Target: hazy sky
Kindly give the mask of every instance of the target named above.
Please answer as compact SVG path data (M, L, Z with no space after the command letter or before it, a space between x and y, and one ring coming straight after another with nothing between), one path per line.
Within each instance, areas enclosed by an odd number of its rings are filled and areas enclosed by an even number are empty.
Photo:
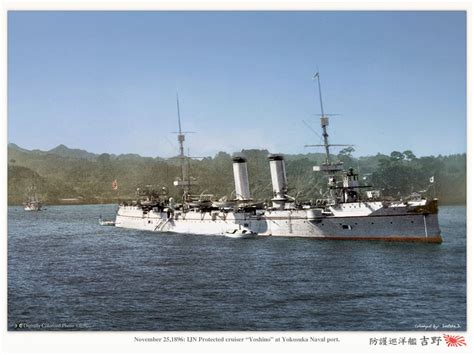
M320 70L325 112L340 114L331 120L329 131L331 143L354 143L357 156L411 149L417 155L462 153L466 151L466 18L463 12L15 12L9 11L8 19L8 140L28 149L48 150L60 144L97 153L136 153L148 156L170 156L178 154L176 136L169 132L177 131L176 90L179 91L183 129L198 132L188 135L186 142L193 156L213 155L219 151L233 152L249 148L263 148L274 152L303 153L323 150L303 148L305 144L319 144L321 139L303 124L303 119L320 132L319 119L313 114L320 113L316 82L311 79L319 66Z

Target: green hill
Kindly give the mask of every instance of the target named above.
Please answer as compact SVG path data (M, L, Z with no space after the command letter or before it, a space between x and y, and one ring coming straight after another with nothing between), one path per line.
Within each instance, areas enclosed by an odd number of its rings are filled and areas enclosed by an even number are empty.
M179 192L171 183L180 173L179 159L174 158L168 159L145 157L133 154L118 155L104 154L95 154L79 149L71 149L61 145L49 151L29 150L21 148L14 144L8 144L9 167L8 172L8 204L17 204L23 201L26 189L34 183L46 203L60 203L64 199L77 199L84 203L94 203L109 202L135 198L137 188L152 185L158 187L167 186L171 194L179 199ZM367 177L366 184L372 184L386 194L395 198L428 188L430 177L435 176L436 184L436 193L442 203L465 203L466 187L466 154L432 157L415 157L410 151L400 152L393 152L389 155L378 154L374 156L356 158L352 157L352 151L345 149L335 158L344 162L346 168L355 167L361 176ZM290 187L289 195L302 199L318 198L325 189L327 181L323 175L313 172L312 167L323 162L324 154L313 153L309 154L285 155L287 175ZM212 193L218 198L226 195L230 197L234 189L231 154L220 152L216 156L190 161L190 174L200 182L199 192ZM270 174L266 150L243 150L237 154L247 157L251 194L256 199L270 199L272 194ZM117 178L119 189L114 191L111 184Z

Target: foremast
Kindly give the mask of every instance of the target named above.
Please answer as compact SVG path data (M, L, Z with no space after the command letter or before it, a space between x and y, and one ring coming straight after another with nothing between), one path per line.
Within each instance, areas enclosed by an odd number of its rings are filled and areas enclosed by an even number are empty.
M320 118L320 122L323 133L323 145L306 145L306 147L324 147L325 151L325 162L318 166L313 166L313 171L323 172L328 178L328 185L332 201L330 203L347 202L356 199L358 194L356 190L359 188L358 179L358 175L353 172L353 169L349 169L349 171L343 178L342 184L338 184L336 177L336 174L344 172L343 163L339 161L335 162L331 161L330 147L335 146L353 146L349 144L329 144L329 135L327 131L327 127L329 124L329 117L324 112L323 102L320 78L320 73L318 72L313 76L313 80L317 79L319 99L321 113Z

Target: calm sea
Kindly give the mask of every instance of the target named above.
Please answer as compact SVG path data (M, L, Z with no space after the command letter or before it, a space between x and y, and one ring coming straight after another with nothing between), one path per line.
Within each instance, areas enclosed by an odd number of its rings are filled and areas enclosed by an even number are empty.
M23 211L20 207L9 207L8 212L8 329L13 330L324 330L431 330L432 325L458 330L466 330L466 208L462 206L441 207L439 217L444 243L431 245L378 242L331 241L277 238L238 240L223 237L162 234L99 226L98 216L114 217L115 205L89 205L84 206L46 206L47 210L36 213Z

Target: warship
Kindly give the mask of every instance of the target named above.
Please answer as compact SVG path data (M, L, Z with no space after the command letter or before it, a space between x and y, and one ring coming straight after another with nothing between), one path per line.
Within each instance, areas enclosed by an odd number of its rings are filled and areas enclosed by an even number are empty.
M324 198L315 199L308 202L300 202L288 195L288 183L286 174L284 156L280 154L270 154L268 158L273 194L270 203L254 201L250 193L246 157L238 156L233 157L233 170L235 190L235 199L222 198L216 201L210 194L192 194L198 187L197 180L190 176L188 158L184 153L185 132L182 131L178 96L176 101L177 105L179 131L177 136L180 149L181 176L172 183L182 191L182 198L179 202L168 196L166 187L157 193L145 194L132 203L121 203L118 208L115 220L115 227L170 233L225 236L234 238L263 237L290 237L341 240L365 240L437 243L442 243L438 221L438 199L416 195L405 199L394 201L382 197L379 191L359 181L359 174L351 168L344 171L343 163L332 159L329 148L340 144L330 144L327 129L329 122L329 115L324 114L319 72L312 79L317 79L321 111L320 121L324 143L320 145L325 151L325 160L321 165L312 167L315 173L324 174L327 179L327 192Z

